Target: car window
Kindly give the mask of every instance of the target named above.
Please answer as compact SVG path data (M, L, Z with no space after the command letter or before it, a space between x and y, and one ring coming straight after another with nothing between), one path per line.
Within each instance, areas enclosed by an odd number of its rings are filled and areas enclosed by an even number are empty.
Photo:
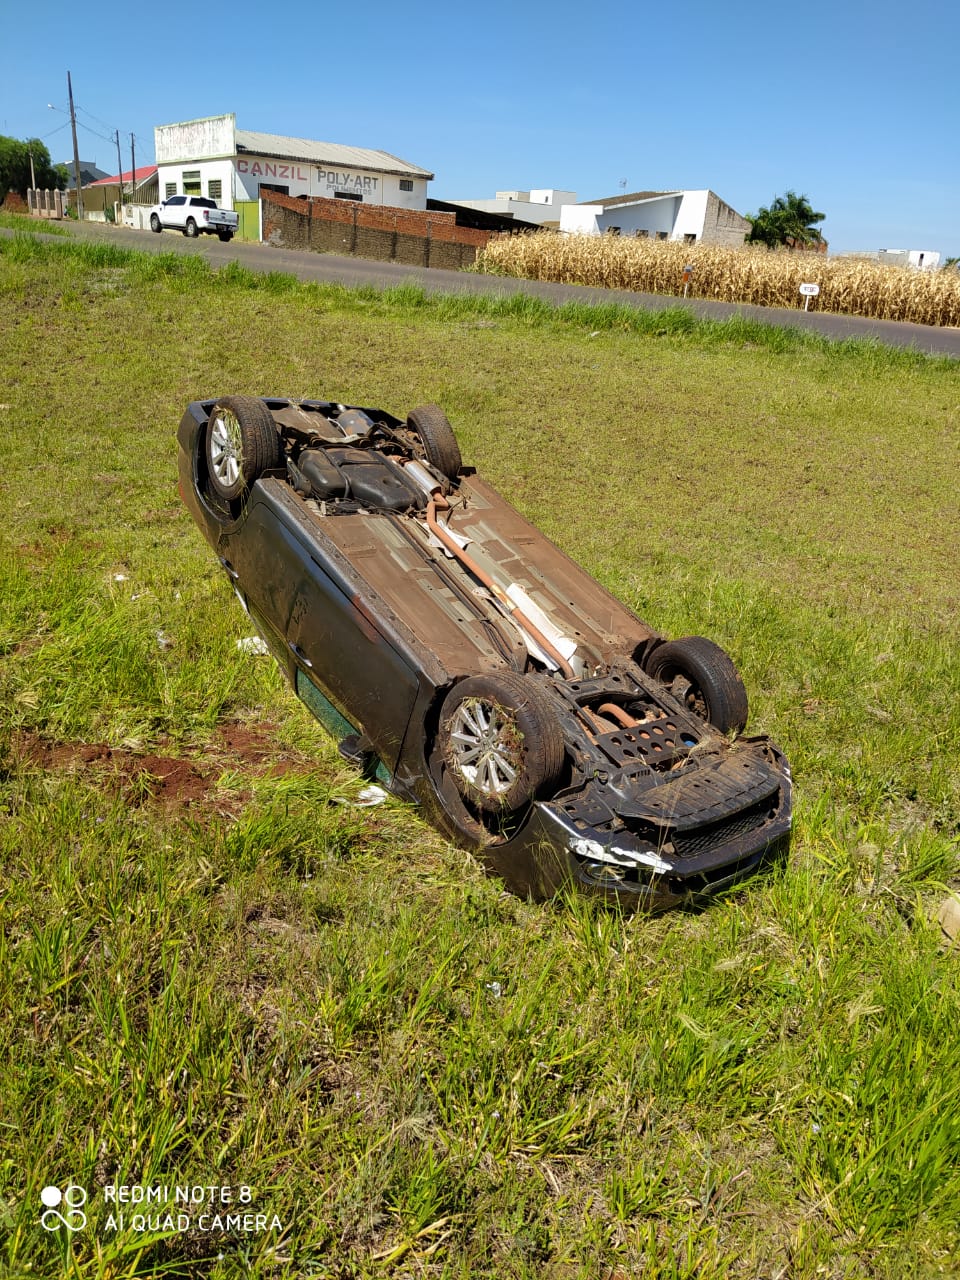
M183 196L174 196L165 202L168 206L183 205L186 198Z
M216 202L211 199L199 197L193 197L192 202L193 206L202 208L215 209L217 208Z

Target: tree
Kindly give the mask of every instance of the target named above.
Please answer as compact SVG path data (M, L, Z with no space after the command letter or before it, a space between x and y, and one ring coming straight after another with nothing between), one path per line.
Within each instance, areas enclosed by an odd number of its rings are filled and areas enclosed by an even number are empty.
M757 214L746 215L753 226L745 238L748 243L763 243L769 248L783 246L794 248L822 243L823 236L815 224L824 220L826 215L814 210L805 195L798 195L790 189L782 196L776 197L769 207L761 207Z
M31 152L33 160L33 171L36 186L40 188L62 188L66 185L60 170L62 166L55 168L51 165L50 154L43 142L35 138L22 141L11 137L0 135L0 204L10 190L24 196L31 183Z

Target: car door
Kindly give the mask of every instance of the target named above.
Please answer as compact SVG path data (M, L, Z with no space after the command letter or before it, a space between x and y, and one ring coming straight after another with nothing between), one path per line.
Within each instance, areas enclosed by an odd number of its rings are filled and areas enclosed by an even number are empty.
M180 228L184 225L186 197L181 195L176 195L164 202L161 212L161 221L164 226Z
M383 763L392 771L396 764L419 689L418 675L409 657L401 652L378 613L375 600L344 578L336 562L324 560L304 547L296 569L286 641L296 663L352 725L366 734Z
M217 546L220 563L232 581L237 594L276 658L286 670L290 667L290 655L287 648L286 635L296 582L296 567L302 557L284 522L279 520L272 505L259 500L256 492L238 523L221 529Z
M383 763L393 770L420 686L415 663L377 616L376 604L332 546L325 548L323 535L309 531L297 520L285 482L267 479L257 485L240 526L224 532L219 546L220 558L267 643L300 688L296 670L313 683L353 727L367 734Z

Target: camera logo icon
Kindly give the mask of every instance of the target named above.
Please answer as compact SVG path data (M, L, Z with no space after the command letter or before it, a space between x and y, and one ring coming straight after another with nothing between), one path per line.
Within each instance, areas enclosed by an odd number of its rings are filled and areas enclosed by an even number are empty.
M87 1224L87 1218L82 1208L88 1198L84 1188L70 1183L62 1192L57 1186L48 1185L41 1190L40 1199L45 1208L40 1217L41 1224L44 1229L51 1232L60 1231L63 1226L69 1233L85 1228ZM62 1205L64 1212L60 1211Z

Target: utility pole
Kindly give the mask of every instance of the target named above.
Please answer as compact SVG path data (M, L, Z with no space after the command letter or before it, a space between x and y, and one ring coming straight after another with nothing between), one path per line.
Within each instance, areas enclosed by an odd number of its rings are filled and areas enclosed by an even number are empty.
M120 189L120 203L123 204L124 200L124 190L122 168L122 163L119 139L119 131L115 129L115 136L118 159L118 166Z
M34 164L34 158L32 148L31 146L29 149L29 154L31 177L31 189L35 190L36 186Z
M78 224L83 218L83 207L81 189L79 156L76 129L76 122L70 73L68 70L68 93L74 157L74 172L76 188L76 197Z
M131 164L132 168L131 177L132 192L130 200L135 201L136 191L136 181L135 174L136 170L135 159L134 134L132 131L130 135L131 155Z

